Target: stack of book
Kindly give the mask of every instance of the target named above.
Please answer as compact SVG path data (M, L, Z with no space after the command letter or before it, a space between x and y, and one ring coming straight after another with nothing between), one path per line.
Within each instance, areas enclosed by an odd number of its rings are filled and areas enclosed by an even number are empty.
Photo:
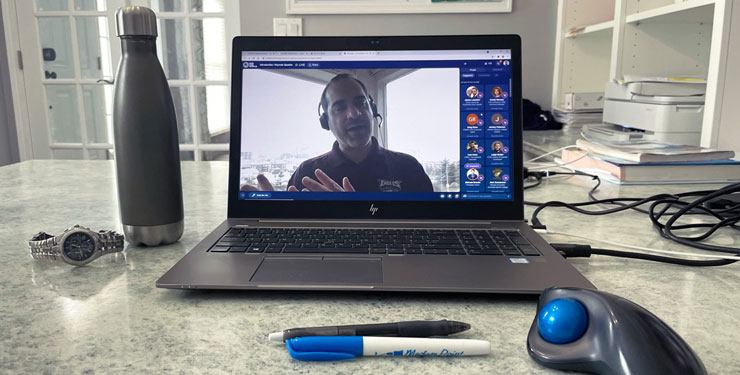
M723 183L740 181L740 160L733 159L736 154L732 151L722 151L695 146L675 145L647 142L632 144L611 144L583 139L579 139L576 143L580 150L563 150L561 157L562 162L575 169L596 174L608 181L618 183L638 183L642 184L655 183Z
M552 113L555 120L564 124L565 127L580 128L588 124L601 124L603 116L603 109L600 108L590 109L568 110L559 108L553 108Z

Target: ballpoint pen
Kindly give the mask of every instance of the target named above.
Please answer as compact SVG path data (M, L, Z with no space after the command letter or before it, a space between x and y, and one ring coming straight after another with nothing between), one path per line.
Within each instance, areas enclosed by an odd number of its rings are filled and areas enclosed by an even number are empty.
M445 336L461 332L470 329L470 325L466 323L447 320L441 320L439 321L411 321L391 323L335 326L296 328L289 329L282 332L271 333L268 337L270 341L285 341L295 337L316 336L383 336L390 335L406 337L416 337Z
M295 359L306 361L329 361L351 359L360 356L389 356L422 357L430 356L437 357L450 357L480 355L486 355L490 353L490 342L482 340L427 338L342 336L314 336L310 337L299 337L287 340L286 345L290 355Z

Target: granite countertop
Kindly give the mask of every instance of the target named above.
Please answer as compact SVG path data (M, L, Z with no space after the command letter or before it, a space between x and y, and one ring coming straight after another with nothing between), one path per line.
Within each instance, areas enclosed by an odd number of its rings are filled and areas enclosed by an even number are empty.
M96 229L120 229L113 161L29 161L0 168L0 280L0 373L25 374L151 374L290 373L475 373L524 374L557 373L533 362L526 352L526 337L536 310L536 299L523 297L479 296L442 294L302 292L249 292L172 290L155 288L155 281L226 217L227 162L183 162L182 167L185 213L185 233L180 241L172 245L154 248L128 246L123 253L105 256L84 267L42 263L29 258L26 241L40 230L56 234L76 223ZM645 307L666 322L688 342L712 374L740 373L737 344L740 340L736 312L740 310L740 300L732 288L740 283L740 265L708 268L696 268L601 256L569 260L601 290L625 297ZM382 322L415 319L451 319L471 323L473 328L458 337L490 340L493 352L485 357L447 358L365 358L342 362L301 362L291 359L283 346L266 341L268 333L301 326ZM630 212L604 217L589 217L554 208L545 210L540 218L552 229L633 244L682 251L690 249L660 239L642 213ZM554 178L527 192L525 199L533 201L552 200L583 201L592 182L582 177ZM602 197L641 196L667 191L675 192L716 187L704 185L662 186L618 186L605 184L597 194ZM715 240L727 245L738 246L740 239L725 232ZM552 242L568 242L566 236L548 236Z

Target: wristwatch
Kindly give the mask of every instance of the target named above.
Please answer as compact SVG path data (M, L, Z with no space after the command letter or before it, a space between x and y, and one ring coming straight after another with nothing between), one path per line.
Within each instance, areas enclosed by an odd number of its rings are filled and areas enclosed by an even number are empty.
M113 231L103 231L95 232L78 224L67 229L60 235L55 236L44 232L38 232L29 242L30 254L35 259L62 261L72 265L82 266L106 254L123 251L124 247L124 236Z

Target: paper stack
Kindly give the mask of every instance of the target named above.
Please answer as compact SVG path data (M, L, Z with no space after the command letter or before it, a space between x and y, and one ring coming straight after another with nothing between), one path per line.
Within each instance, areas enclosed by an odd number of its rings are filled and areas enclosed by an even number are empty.
M603 109L591 109L571 110L567 110L559 108L553 108L552 113L556 121L563 123L565 127L580 128L587 124L602 124Z

